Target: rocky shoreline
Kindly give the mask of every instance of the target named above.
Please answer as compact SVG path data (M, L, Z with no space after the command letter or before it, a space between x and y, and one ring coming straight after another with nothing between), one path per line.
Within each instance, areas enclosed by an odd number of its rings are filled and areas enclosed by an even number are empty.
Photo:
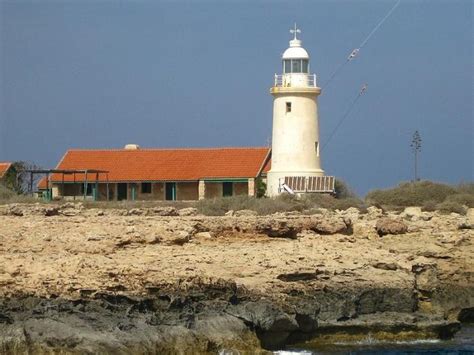
M0 205L0 337L0 352L8 354L36 353L215 353L227 349L242 353L261 353L299 343L323 344L341 340L355 340L370 333L372 337L390 340L451 337L459 328L460 322L474 319L474 280L473 209L466 216L421 211L411 207L400 213L383 211L372 206L365 214L353 208L343 211L317 210L310 214L292 213L257 216L251 211L236 211L222 217L199 216L193 208L178 210L171 207L126 210L85 208L80 204L48 205Z

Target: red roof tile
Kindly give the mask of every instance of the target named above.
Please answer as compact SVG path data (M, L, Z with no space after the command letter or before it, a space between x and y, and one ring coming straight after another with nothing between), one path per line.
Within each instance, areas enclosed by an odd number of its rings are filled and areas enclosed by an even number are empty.
M195 181L200 179L239 178L246 178L257 177L269 157L269 148L246 148L208 148L174 149L102 150L69 150L58 164L57 169L93 169L109 171L108 176L108 181ZM58 182L62 181L62 174L52 174L52 181ZM84 174L76 174L76 181L84 181ZM73 181L73 175L64 175L64 181ZM88 181L95 181L95 174L88 174ZM106 181L106 174L99 174L99 181ZM39 185L45 185L45 181L41 181Z
M37 185L38 189L45 189L47 188L46 181L47 183L47 179L46 177L42 177L38 183Z
M10 162L0 162L0 179L3 178L3 177L10 167L11 167L12 163Z

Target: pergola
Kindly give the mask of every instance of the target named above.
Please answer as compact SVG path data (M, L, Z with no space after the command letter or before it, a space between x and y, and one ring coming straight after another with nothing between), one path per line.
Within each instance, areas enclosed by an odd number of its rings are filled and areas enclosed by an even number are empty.
M34 175L46 175L46 190L50 190L49 183L49 178L51 174L61 174L61 183L64 190L65 178L66 175L73 175L73 183L76 183L76 175L84 175L84 194L83 196L86 200L87 192L87 187L89 183L93 183L97 185L99 181L100 174L104 174L105 176L107 187L107 200L109 200L109 180L108 175L109 171L104 170L90 169L33 169L29 170L24 171L30 174L29 192L33 195L33 187ZM95 179L88 180L88 174L95 174Z

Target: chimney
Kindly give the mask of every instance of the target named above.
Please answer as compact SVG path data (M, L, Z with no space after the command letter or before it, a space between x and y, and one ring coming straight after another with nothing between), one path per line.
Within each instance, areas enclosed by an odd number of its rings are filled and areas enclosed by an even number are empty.
M136 150L140 149L139 145L135 144L126 144L124 147L125 150Z

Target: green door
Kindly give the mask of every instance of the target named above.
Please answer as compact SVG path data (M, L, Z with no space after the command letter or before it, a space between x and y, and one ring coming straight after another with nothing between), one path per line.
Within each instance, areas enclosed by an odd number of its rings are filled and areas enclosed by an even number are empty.
M224 197L233 196L233 183L231 182L223 182L223 195Z
M136 194L137 186L138 185L134 184L129 185L131 186L131 200L136 200Z
M119 201L128 199L127 198L127 183L118 183L117 186L117 200Z
M176 183L172 182L173 183L166 183L165 186L165 199L173 201L176 200Z

